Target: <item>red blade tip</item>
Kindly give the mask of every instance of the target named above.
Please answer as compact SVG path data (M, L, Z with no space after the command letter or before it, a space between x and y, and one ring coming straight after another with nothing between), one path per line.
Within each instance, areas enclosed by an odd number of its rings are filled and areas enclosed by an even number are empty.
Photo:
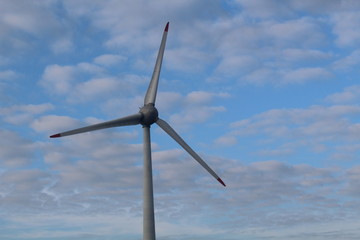
M166 25L165 30L163 31L168 32L169 25L169 21Z
M226 187L225 183L223 182L221 178L216 179L225 187Z
M53 134L55 135L51 135L50 138L57 138L62 136L59 134Z

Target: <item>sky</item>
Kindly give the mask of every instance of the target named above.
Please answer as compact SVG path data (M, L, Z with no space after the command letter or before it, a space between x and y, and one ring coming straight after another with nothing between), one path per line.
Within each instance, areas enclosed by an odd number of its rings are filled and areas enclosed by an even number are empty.
M319 240L338 239L347 240L360 238L360 104L360 2L355 0L277 0L177 0L171 1L121 0L75 0L1 1L0 7L0 238L12 240L45 239L49 240L116 239L142 240L142 126L115 128L56 139L48 138L52 134L136 113L141 106L152 72L165 23L170 22L156 105L161 118L165 120L194 148L225 182L227 187L223 187L156 125L151 127L157 240L219 239L230 240Z

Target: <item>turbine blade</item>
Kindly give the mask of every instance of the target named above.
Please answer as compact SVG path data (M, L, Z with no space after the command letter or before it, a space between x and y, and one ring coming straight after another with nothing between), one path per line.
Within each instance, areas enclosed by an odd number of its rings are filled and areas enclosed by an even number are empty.
M157 92L159 78L161 69L162 61L164 53L166 42L169 25L169 21L165 27L160 46L156 62L151 80L146 95L144 99L144 105L148 104L152 104L155 105L156 96Z
M178 144L182 146L184 150L185 150L202 166L218 181L224 186L226 186L225 184L219 176L213 171L197 153L182 139L168 123L163 120L159 118L156 122L161 128L175 140Z
M135 125L139 124L142 117L142 113L138 113L136 114L130 115L125 117L105 122L92 125L72 130L56 134L50 136L50 138L54 138L72 135L87 132L92 131L109 128L122 126Z

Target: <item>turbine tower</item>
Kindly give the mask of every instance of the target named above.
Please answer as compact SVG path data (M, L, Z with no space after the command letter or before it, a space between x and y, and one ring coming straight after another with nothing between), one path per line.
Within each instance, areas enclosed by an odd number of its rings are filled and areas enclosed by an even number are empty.
M151 80L144 99L144 106L140 109L138 113L117 119L72 130L56 134L50 136L50 138L56 138L92 131L109 128L116 127L141 124L143 128L143 143L144 165L144 169L143 204L143 240L155 240L155 229L154 210L153 187L152 170L151 149L150 126L155 123L169 135L219 182L224 186L226 186L222 180L204 161L175 131L168 123L158 117L158 112L155 107L155 103L159 78L169 26L169 21L165 27L160 46L155 66Z

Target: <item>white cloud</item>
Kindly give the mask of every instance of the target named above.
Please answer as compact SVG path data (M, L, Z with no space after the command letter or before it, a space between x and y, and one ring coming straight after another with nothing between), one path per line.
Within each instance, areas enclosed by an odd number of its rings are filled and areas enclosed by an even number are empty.
M353 85L355 86L346 87L343 92L335 93L330 95L326 97L326 100L331 102L340 104L343 103L349 103L356 102L356 101L360 96L360 86L358 85Z
M52 104L48 103L43 103L45 104L33 105L35 104L23 105L16 105L8 107L2 108L0 108L0 114L6 122L17 125L26 124L30 123L34 118L35 116L45 112L53 109L54 107Z
M121 116L133 114L139 110L139 108L143 106L144 98L142 95L135 95L131 97L115 98L111 98L104 103L103 107L102 107L104 112L105 112L111 116Z
M92 63L82 62L80 62L75 66L76 70L80 72L80 73L93 74L101 74L105 71L104 70L103 68L96 65Z
M19 54L41 48L43 50L49 48L56 52L67 50L72 44L71 35L69 26L70 22L66 19L60 20L59 16L62 12L56 12L54 2L50 1L46 1L36 4L26 1L21 0L16 2L2 2L0 13L3 16L0 20L0 29L3 34L3 36L0 42L0 50L5 56ZM35 41L32 40L35 38L41 38L43 41L39 44ZM61 42L58 38L62 38L67 40ZM65 35L68 38L64 38Z
M295 0L292 0L290 4L291 4L295 11L307 11L317 13L330 13L334 11L335 10L341 10L346 9L346 7L347 3L351 4L350 1L341 1L343 0L337 1L331 1L331 2L324 0L305 0L300 2Z
M2 167L22 167L30 164L33 156L35 147L32 142L27 139L23 138L16 133L11 131L1 129L0 132L0 163Z
M280 74L272 69L268 68L259 68L247 75L242 79L239 80L241 81L245 80L247 82L258 85L264 85L264 84L273 82L276 84L280 84L282 83L282 79Z
M17 73L11 70L7 70L3 71L0 71L0 80L7 80L16 78L18 75Z
M221 112L226 111L225 107L221 106L210 106L211 102L216 98L225 98L229 97L229 93L221 92L217 93L201 91L195 91L189 93L177 102L176 106L182 106L184 110L178 112L176 107L174 108L175 112L174 114L170 115L170 121L176 125L180 128L185 127L191 123L198 123L205 122L206 120L217 112Z
M93 98L104 96L108 96L108 94L112 93L115 91L119 91L120 87L121 87L121 83L119 79L111 78L96 78L85 82L79 83L75 88L71 94L72 95L69 99L73 99L76 101L86 101Z
M275 1L271 1L263 0L257 1L237 0L236 2L242 7L246 9L246 13L250 16L257 18L261 18L282 17L286 17L293 16L293 14L292 10L287 2L286 3L278 4L279 3Z
M217 106L209 107L205 106L201 106L199 107L192 107L178 113L174 114L170 116L170 122L171 122L180 127L183 127L193 123L201 123L205 122L213 115L217 112L222 112L226 110L225 107L221 106Z
M219 62L213 76L208 79L212 82L225 82L230 80L235 81L258 85L277 85L299 83L332 77L332 74L327 68L327 64L329 64L334 56L332 52L325 52L318 50L326 41L326 34L321 27L321 20L314 18L293 16L293 18L282 20L278 19L270 21L262 20L252 21L240 14L230 18L224 18L209 27L214 31L210 31L202 38L209 38L211 43L208 50L213 52L216 60L211 62ZM214 37L221 38L213 41L211 41ZM274 2L269 5L276 5Z
M71 39L67 38L63 38L63 39L56 40L52 45L51 43L51 48L53 52L57 54L62 53L68 53L72 50L74 49L74 45Z
M19 226L22 231L16 235L20 238L27 239L50 239L55 238L78 239L96 239L120 236L132 240L136 239L133 235L137 236L139 234L138 230L138 226L141 225L141 218L138 216L124 216L124 214L104 214L100 213L93 216L81 214L68 213L64 213L53 215L42 213L35 216L31 216L24 214L16 214L9 216L8 220ZM5 237L10 238L13 234L3 235ZM43 229L40 231L33 231L39 228ZM125 227L119 229L119 226L127 226ZM59 226L63 226L60 229Z
M173 107L174 108L183 100L183 96L177 92L158 92L156 106L158 110L160 113L165 112L173 111Z
M71 129L79 126L79 121L75 119L66 116L48 115L47 116L43 116L39 118L34 120L31 124L31 126L35 131L39 132L52 133L53 131L54 135L57 132Z
M8 220L19 226L20 232L17 236L24 239L51 239L55 238L78 239L97 239L104 238L108 239L119 238L125 238L129 240L137 240L142 234L139 230L143 219L139 216L125 216L123 211L118 214L113 214L99 213L95 215L89 215L69 213L62 213L55 216L44 214L39 214L35 216L31 216L24 214L17 214L8 217ZM223 231L216 231L207 226L195 226L189 222L182 222L177 224L166 222L159 218L156 223L157 228L156 235L159 238L173 238L174 232L179 237L192 235L199 239L195 236L209 235L210 238L214 233ZM14 234L2 235L2 237L11 238ZM41 227L42 231L35 231L33 230ZM57 226L63 226L60 230ZM119 229L119 225L124 227ZM7 229L8 225L3 227Z
M297 226L309 222L316 224L318 216L329 221L339 214L347 215L338 196L334 197L333 192L345 191L350 200L354 193L349 191L350 186L339 181L343 179L355 190L353 181L357 168L349 169L349 179L344 170L332 168L318 168L307 165L295 165L285 164L278 161L266 161L245 165L237 161L207 157L207 161L211 166L223 170L221 174L228 185L225 190L208 191L207 189L216 189L217 183L192 159L183 150L167 150L154 153L153 158L156 208L160 226L169 226L173 229L189 225L196 225L215 216L231 214L232 218L216 219L219 221L203 229L196 227L187 229L186 234L214 234L228 231L232 231L233 227L244 230L248 228L261 226L267 230L277 226ZM51 233L53 237L70 237L79 235L79 228L88 233L106 236L133 234L141 234L139 228L118 232L116 223L124 221L124 225L131 223L136 226L141 226L141 219L137 219L142 210L140 206L142 173L141 165L142 153L142 144L133 145L125 144L118 141L117 134L93 133L91 138L85 135L64 139L59 146L48 146L42 150L47 152L46 161L51 171L15 171L1 176L1 192L6 194L3 200L9 209L18 208L5 218L22 223L28 222L23 218L23 205L29 213L36 212L38 227L61 225L66 227ZM26 227L31 227L38 236L45 236L48 232L37 231L30 221ZM288 204L296 206L285 210L276 208ZM159 235L167 236L171 233L167 230L159 230ZM14 184L12 189L5 188L10 181ZM77 213L78 218L67 212ZM31 232L23 236L35 236ZM118 218L108 217L113 215L122 216ZM67 224L72 225L71 229L66 228ZM97 222L110 222L103 225ZM328 213L329 205L333 211ZM46 214L49 210L54 214ZM93 223L99 227L93 228Z
M345 193L353 195L358 197L360 194L360 190L358 186L359 186L360 180L359 174L360 172L360 167L358 166L348 170L348 175L349 181L347 184L345 189L344 190Z
M179 222L189 221L189 216L199 216L190 221L194 224L202 219L201 215L207 218L221 213L226 215L229 211L235 214L233 218L221 220L238 226L244 224L245 228L259 221L264 228L270 227L274 224L279 224L283 226L293 225L303 221L315 221L307 218L313 216L310 211L305 211L310 203L315 208L313 200L317 199L317 214L325 214L332 196L330 191L324 197L323 193L329 185L337 192L344 185L339 183L337 176L345 173L336 169L325 169L315 168L308 165L289 165L276 161L258 162L247 166L236 163L228 159L213 159L209 160L210 165L218 165L221 161L228 185L226 193L209 193L204 187L193 189L194 181L201 180L201 186L215 185L207 174L201 171L201 167L194 167L197 163L188 157L181 159L184 154L180 149L154 153L155 183L157 187L156 200L158 210L157 215L161 220L170 224L174 221ZM60 174L55 185L50 185L55 176L37 171L29 171L19 175L14 172L1 176L4 184L10 181L16 184L16 189L6 199L17 196L16 201L7 206L18 206L21 196L29 204L27 208L46 209L51 206L52 211L56 213L58 221L69 220L64 213L70 208L81 216L81 226L87 229L86 211L101 216L122 212L125 218L140 214L141 208L136 200L141 191L141 169L129 167L129 161L124 165L119 159L119 155L94 155L90 152L89 156L93 155L97 160L82 160L76 163L68 163L61 161L61 165L52 165ZM285 204L291 204L295 202L301 211L291 210L287 213L281 212L288 221L280 221L277 214L273 215L276 210L271 207ZM341 207L333 206L333 212L330 217L341 212ZM55 200L49 195L51 193L58 197L58 206L50 203ZM76 234L76 229L63 233ZM139 147L137 157L141 158L141 147ZM33 197L29 200L25 195L31 193ZM103 193L101 198L96 198L99 193ZM89 145L87 149L93 149L94 145ZM128 154L125 147L121 152ZM246 216L245 220L237 216ZM95 229L94 233L100 231L102 229ZM29 190L21 192L24 187ZM169 234L165 230L160 233ZM220 229L213 227L215 232ZM169 194L169 188L174 189ZM206 201L206 206L200 204ZM65 152L62 147L61 155ZM78 154L84 153L82 149ZM76 145L76 140L71 143ZM255 210L257 215L252 215ZM353 179L354 173L349 179ZM130 190L127 186L133 186ZM357 172L355 167L352 171ZM134 209L129 212L130 207ZM240 205L244 208L236 207ZM112 228L111 223L108 227Z
M345 57L338 60L333 63L333 66L335 70L339 70L348 71L355 68L360 62L360 50L354 50L350 55L346 56Z
M235 136L222 136L220 137L214 141L215 146L216 145L225 146L235 146L233 145L237 144L237 140Z
M201 91L194 91L187 94L187 95L184 100L185 104L190 105L207 104L211 102L215 97L220 97L222 98L229 97L229 94L225 93L216 93Z
M158 185L160 191L166 191L167 188L171 187L185 189L187 185L191 185L198 173L206 173L201 171L201 167L198 167L197 163L182 149L175 149L173 150L168 150L156 152L153 154L154 162L154 168L156 168L158 172L156 179L156 185Z
M308 67L304 68L300 68L291 70L286 69L286 70L282 69L282 70L275 68L260 68L252 72L240 79L240 82L245 81L253 84L260 85L264 85L271 84L279 86L289 84L303 84L307 82L319 81L324 80L328 80L332 78L333 74L324 68L316 67Z
M70 91L71 88L73 83L76 79L76 71L74 67L70 66L62 66L55 64L56 65L51 65L46 67L43 74L40 84L47 89L47 91L51 94L55 93L58 94L64 94Z
M358 1L354 0L341 0L337 1L317 0L305 0L301 1L293 0L287 1L279 5L276 0L264 0L256 1L240 0L235 1L243 8L245 8L244 12L250 16L253 16L257 18L266 19L290 18L295 16L300 13L306 12L311 14L323 16L325 14L331 14L337 11L341 12L346 11L357 9L359 5Z
M268 149L260 150L260 151L256 153L259 155L270 157L269 156L273 157L284 156L289 156L294 153L294 150L290 148L284 148L280 147L279 149Z
M204 71L206 65L210 64L215 58L215 56L206 52L197 50L190 47L186 47L178 49L168 49L166 52L166 67L169 69L179 70L189 72L195 72Z
M283 126L286 124L292 127L304 127L303 130L307 127L317 124L324 126L316 129L320 130L327 125L320 123L347 124L343 127L349 127L353 125L352 123L344 121L346 120L345 116L352 115L356 115L360 114L360 107L356 106L336 105L334 106L327 107L319 106L312 106L307 109L275 109L256 115L249 119L239 121L232 124L233 127L239 127L245 130L243 134L263 131L265 129L267 133L276 133L272 130L277 126ZM338 128L331 128L329 125L328 131L338 131ZM343 130L348 131L344 128Z
M155 53L152 49L157 50L161 36L161 32L167 21L170 21L170 30L173 23L179 30L173 33L181 37L171 39L190 39L185 36L189 30L188 26L192 25L193 21L199 18L209 19L213 14L221 14L223 11L218 0L207 4L207 9L206 13L202 13L203 5L202 1L172 1L171 3L164 1L160 1L150 4L142 0L140 1L128 1L120 3L116 1L106 1L105 3L94 1L90 4L82 1L68 2L64 2L64 6L69 12L72 17L79 18L83 18L88 20L92 29L96 31L109 33L108 38L104 43L104 46L111 49L123 49L131 53L142 53L147 50L146 55L140 58L147 59L150 54ZM186 11L187 17L185 23L183 20L183 15L180 11ZM138 15L147 16L143 18L137 17ZM194 63L200 64L195 61L191 61ZM92 9L97 9L97 11L92 11ZM196 54L197 57L202 54ZM128 7L124 8L125 4ZM177 65L178 68L182 66Z
M328 71L327 70L322 68L317 67L315 68L302 68L290 71L285 73L283 77L284 79L284 83L303 83L308 81L321 80L329 80L332 76L332 74Z
M236 76L247 73L254 70L261 65L258 60L254 59L256 58L252 56L243 55L245 56L228 56L221 61L215 70L219 75L223 73L226 77L227 76L231 75Z
M339 12L333 15L332 19L334 23L334 26L333 31L337 36L336 43L341 47L353 46L357 45L360 41L360 13L358 10L354 9L354 10L343 12Z
M329 155L346 153L351 154L347 157L350 161L356 155L354 151L350 152L340 148L333 148L334 144L337 146L344 146L359 141L360 125L351 119L360 115L360 107L349 105L336 105L328 107L320 106L312 106L308 108L300 109L273 109L232 124L232 130L222 137L236 137L241 136L242 141L248 140L249 144L255 144L253 154L267 156L283 156L292 155L297 152L306 149L315 154L323 153Z
M326 41L325 34L322 32L318 22L314 19L305 17L303 18L276 23L270 22L271 23L266 23L263 29L267 34L273 42L274 46L288 46L299 47L297 46L312 47L321 46Z
M285 59L283 60L287 61L296 62L300 62L300 63L304 61L314 63L315 61L319 61L331 58L333 54L331 53L323 52L318 50L312 49L304 49L290 48L282 51Z
M110 54L104 54L99 56L94 59L94 63L105 66L112 66L116 64L120 64L126 61L127 59L128 58L120 55Z
M31 136L31 141L10 130L2 130L0 144L0 195L4 215L0 238L46 239L53 238L108 238L137 239L141 236L142 152L140 127L112 129L41 142L34 132L50 134L109 119L97 112L103 111L112 116L131 114L141 106L154 62L147 61L155 58L164 25L170 20L170 29L163 67L167 74L160 88L157 106L164 118L177 123L176 129L209 119L227 108L229 94L220 92L230 88L234 102L249 102L248 108L233 109L231 119L247 116L244 120L233 123L229 132L212 142L222 145L208 151L204 158L221 176L228 185L225 189L215 181L184 151L177 149L163 150L163 143L153 142L153 157L156 211L159 238L208 239L268 238L272 239L341 238L358 239L357 223L348 223L359 216L359 170L357 165L360 135L357 76L358 52L354 47L358 41L357 22L345 23L356 19L358 1L333 1L317 0L287 1L280 5L275 1L155 1L80 1L2 2L0 28L4 36L0 41L1 65L0 78L6 79L5 84L14 82L8 99L18 104L0 108L2 120L26 136ZM32 83L39 78L41 67L45 70L39 83L49 95L53 95L52 104L30 105L24 102L45 102L43 93ZM327 102L344 105L311 105L330 90L344 85L354 85L327 97ZM263 98L276 95L275 100L252 102L246 88L264 93ZM226 127L209 120L214 131L205 136L217 135ZM317 92L318 80L334 77L336 81L322 82L330 85ZM299 90L306 92L306 104L296 96L288 97L291 92ZM267 87L248 86L240 90L235 81ZM185 94L180 92L189 90L189 84L200 86L199 90ZM219 80L203 85L195 81L201 78ZM31 68L18 59L36 59ZM44 115L56 105L60 115ZM182 78L188 79L189 83L179 81L178 69L185 72ZM67 116L69 112L80 117L81 121ZM78 103L77 113L68 103ZM216 115L216 121L225 122L229 120ZM213 157L214 154L230 156L226 158ZM82 118L92 113L99 117ZM288 84L302 84L300 88ZM120 225L130 227L118 230ZM30 123L32 129L23 126Z
M49 95L56 94L65 96L65 98L68 102L73 103L84 102L96 100L100 100L103 98L109 98L112 96L116 97L121 96L126 97L130 95L136 95L139 87L149 83L148 77L145 76L126 74L118 76L114 76L108 72L105 68L96 64L84 62L81 62L75 65L59 66L61 65L48 65L45 69L39 84L46 89Z
M20 29L24 31L33 33L37 31L38 30L36 26L39 24L38 19L36 19L36 16L28 13L29 14L6 14L3 16L3 20L5 24L9 25L10 27L14 27ZM32 5L27 5L30 6Z

